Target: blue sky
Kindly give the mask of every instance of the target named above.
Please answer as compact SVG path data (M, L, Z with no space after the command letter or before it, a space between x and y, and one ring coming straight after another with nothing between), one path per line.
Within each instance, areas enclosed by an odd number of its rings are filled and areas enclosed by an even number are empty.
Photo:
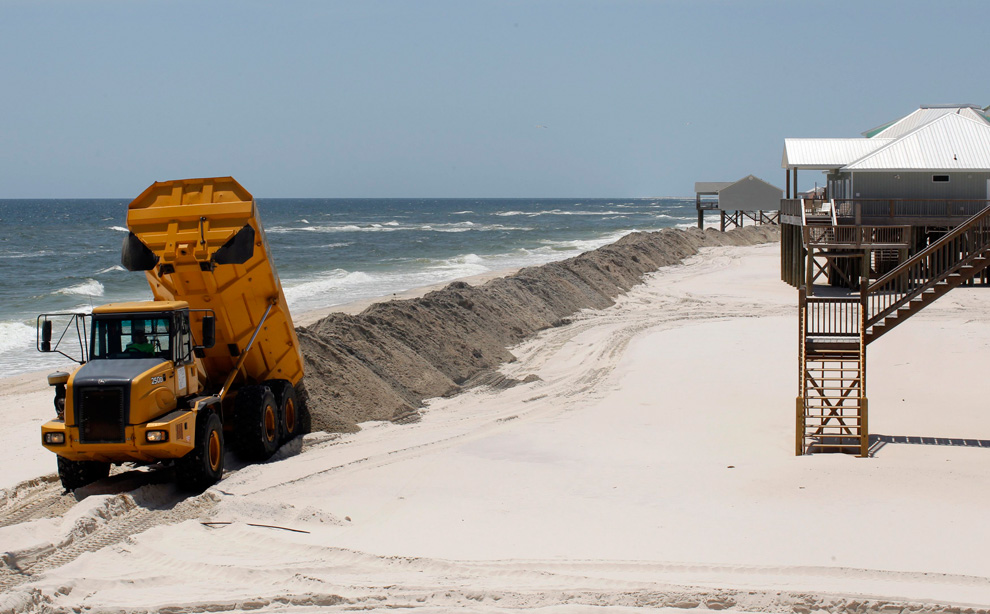
M232 174L258 197L418 197L693 196L693 182L733 180L752 173L782 187L781 153L784 137L852 136L928 103L969 102L990 106L989 2L818 2L679 0L626 1L542 0L158 1L92 0L82 1L1 0L0 11L0 198L134 197L154 180ZM820 177L801 176L802 189Z

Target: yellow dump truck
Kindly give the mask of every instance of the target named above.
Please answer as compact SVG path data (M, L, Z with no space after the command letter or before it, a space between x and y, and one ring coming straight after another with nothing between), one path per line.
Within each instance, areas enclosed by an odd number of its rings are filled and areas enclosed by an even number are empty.
M309 416L302 387L303 363L299 345L253 197L231 177L156 182L129 204L127 218L128 234L122 248L122 266L131 271L144 271L153 294L153 301L116 303L94 308L91 314L44 314L38 317L38 350L63 353L70 338L79 340L79 366L72 373L58 372L47 376L55 391L56 419L42 425L42 444L57 455L59 476L68 491L107 476L111 465L125 462L173 464L179 486L200 491L222 478L226 441L246 460L266 460L283 443L309 430ZM57 324L62 334L53 342L53 325Z

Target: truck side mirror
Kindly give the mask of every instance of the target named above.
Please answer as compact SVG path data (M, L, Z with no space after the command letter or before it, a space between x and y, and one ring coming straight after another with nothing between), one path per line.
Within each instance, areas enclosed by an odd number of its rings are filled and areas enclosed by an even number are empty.
M202 346L205 348L212 348L215 344L215 316L204 316L202 320Z
M42 323L42 328L41 335L42 339L41 344L41 352L51 352L52 324L52 320L44 320Z

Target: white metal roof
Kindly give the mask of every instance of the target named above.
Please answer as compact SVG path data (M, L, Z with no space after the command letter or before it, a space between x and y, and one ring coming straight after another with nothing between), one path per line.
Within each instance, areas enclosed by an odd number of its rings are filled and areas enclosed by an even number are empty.
M864 136L875 138L898 138L911 132L946 115L955 114L986 123L987 118L976 105L936 105L932 106L924 106L904 117L889 124L864 132Z
M898 139L890 140L880 148L845 166L844 170L857 171L890 170L990 170L990 125L984 119L976 119L962 113L951 112L925 124ZM865 140L875 142L876 137Z
M885 145L891 143L892 139L874 138L870 139L862 138L786 138L782 161L782 168L795 168L819 170L837 169L857 160Z

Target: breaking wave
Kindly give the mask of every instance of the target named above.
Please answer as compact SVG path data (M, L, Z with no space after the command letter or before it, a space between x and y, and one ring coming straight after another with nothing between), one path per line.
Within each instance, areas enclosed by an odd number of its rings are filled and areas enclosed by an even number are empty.
M95 279L88 279L85 281L75 285L58 290L54 293L58 294L71 295L100 296L104 296L104 285Z

